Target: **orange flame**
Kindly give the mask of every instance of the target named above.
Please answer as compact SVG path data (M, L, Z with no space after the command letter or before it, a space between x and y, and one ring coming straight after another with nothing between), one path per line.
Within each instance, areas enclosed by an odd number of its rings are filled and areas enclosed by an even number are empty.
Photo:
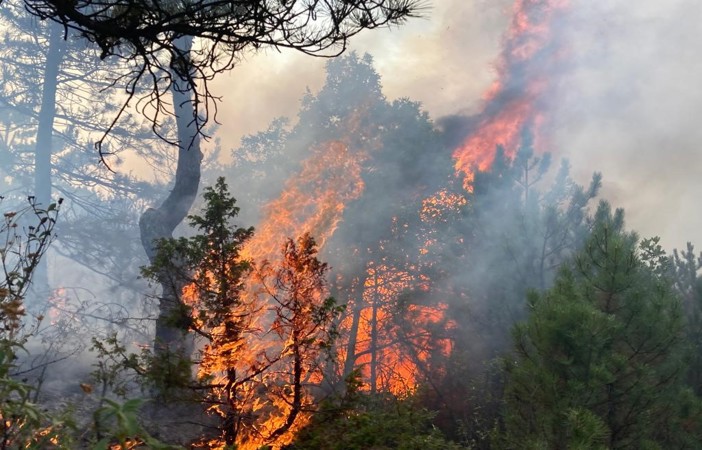
M366 155L360 151L354 153L344 141L332 141L318 146L304 163L300 173L288 180L281 195L264 207L264 218L256 228L256 232L253 238L249 240L242 251L241 257L245 260L273 260L277 258L279 247L288 237L308 233L314 237L320 249L336 229L342 217L346 203L359 197L363 191L364 185L361 175L361 167Z
M355 342L340 342L338 355L342 361L349 355L355 365L362 365L369 389L387 391L400 395L413 390L421 380L421 370L432 365L432 357L451 354L452 342L441 333L454 326L446 317L447 306L440 302L401 305L405 291L428 292L432 289L431 282L415 264L390 263L381 256L385 242L378 242L379 255L365 266L365 272L356 282L359 293L350 302L355 314L345 318L339 326L342 339L349 339L357 320ZM470 190L474 169L486 170L492 163L496 146L503 145L508 156L513 156L523 128L530 126L537 142L546 119L540 112L554 82L541 75L544 65L553 64L560 56L560 51L554 47L554 22L567 6L567 0L516 0L511 25L505 37L504 49L497 64L498 79L486 94L482 111L478 116L475 130L454 153L456 171L464 174L464 186ZM303 163L301 172L288 181L282 194L264 208L264 218L241 252L241 259L258 262L278 260L280 246L288 237L310 232L321 249L339 225L347 204L363 193L362 169L367 153L350 147L350 139L331 141L312 149L312 156ZM291 442L296 431L306 424L310 416L306 413L284 434L272 442L262 439L280 426L281 412L286 409L286 392L279 392L275 395L259 395L262 387L272 392L284 387L271 375L261 372L255 381L240 385L237 395L247 405L247 412L264 420L257 421L255 430L242 438L239 448L252 449L265 445L281 446ZM203 356L204 374L210 374L235 367L252 368L270 352L278 352L286 345L268 338L265 331L275 328L265 306L255 303L261 288L253 280L244 301L262 314L250 315L250 327L260 338L231 343L235 346L246 346L244 360L228 361L221 353ZM417 212L422 222L428 226L441 222L466 204L466 198L443 190L423 201ZM415 256L420 259L431 251L438 239L428 231L425 246ZM349 136L359 133L356 116L346 128ZM241 354L241 349L231 348L230 354ZM302 401L311 405L312 399L307 397Z
M359 197L363 191L364 184L361 178L361 165L365 158L365 152L350 148L346 141L336 140L321 144L314 148L299 173L288 180L281 195L264 207L264 217L257 227L254 236L246 242L240 253L240 260L253 261L258 269L249 279L236 310L231 311L232 317L245 317L248 322L240 328L249 330L249 335L233 342L217 343L204 349L199 372L201 378L215 377L213 385L227 383L225 374L235 371L246 375L241 383L228 389L236 395L240 416L250 418L251 422L237 434L237 449L252 450L268 445L277 448L289 444L299 429L308 423L313 409L313 400L308 392L304 392L301 399L302 407L292 426L284 426L292 403L286 368L280 366L290 350L291 344L276 338L276 325L273 311L274 305L265 303L271 297L262 280L269 265L280 259L280 247L289 237L308 233L314 237L320 249L337 228L348 202ZM322 378L318 372L309 367L305 372L305 385L315 381L313 377ZM206 448L224 448L224 444L218 439L198 444ZM216 404L209 411L224 418L226 411ZM186 287L184 294L186 300L198 294ZM226 335L226 330L214 329L212 336ZM268 370L262 369L276 360Z
M410 267L405 270L371 262L367 267L356 342L353 350L356 366L362 367L362 374L366 382L364 386L366 390L389 392L397 396L403 396L414 391L422 379L422 370L427 368L432 357L438 354L447 355L451 352L451 342L434 333L432 328L451 328L451 323L445 320L446 304L440 302L433 305L422 305L412 304L402 307L398 304L403 293L413 289L424 291L430 291L430 281L426 276L414 274L416 267ZM351 328L352 317L347 317L339 327L347 333ZM346 359L347 346L341 346L340 357Z
M541 75L560 58L562 52L555 44L554 23L568 5L568 0L516 0L511 25L505 37L504 47L497 65L498 79L487 92L482 112L478 116L476 129L454 153L456 171L464 174L464 185L469 191L473 180L473 170L487 170L493 162L495 149L499 145L504 146L507 156L514 156L521 132L526 127L531 127L536 140L543 139L541 131L545 124L545 118L539 111L553 85L552 80Z
M49 318L51 325L57 325L64 314L65 316L68 303L68 296L66 291L63 287L53 290L48 300L49 308L47 314Z

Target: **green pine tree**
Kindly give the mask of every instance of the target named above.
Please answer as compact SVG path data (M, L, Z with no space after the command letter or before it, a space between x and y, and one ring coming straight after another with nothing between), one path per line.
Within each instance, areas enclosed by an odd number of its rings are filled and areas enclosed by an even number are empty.
M608 204L602 201L595 216L592 232L584 247L569 267L564 267L557 277L553 288L542 294L532 293L529 299L530 315L527 321L514 328L515 353L507 363L507 384L505 400L505 432L498 440L501 447L513 449L695 448L695 430L699 408L697 400L682 384L684 349L682 311L666 273L667 259L653 240L638 241L636 234L623 231L623 213L620 209L613 214Z

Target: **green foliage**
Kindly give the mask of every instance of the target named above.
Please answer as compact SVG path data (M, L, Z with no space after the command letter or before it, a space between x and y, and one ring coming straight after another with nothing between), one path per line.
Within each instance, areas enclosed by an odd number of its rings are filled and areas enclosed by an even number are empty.
M49 448L64 449L73 449L71 434L75 426L69 417L53 416L47 413L41 408L30 401L33 388L27 384L16 380L10 375L16 351L21 349L20 344L4 342L0 345L0 448L22 448L40 450Z
M358 373L354 372L347 380L347 389L344 395L328 399L323 403L310 424L299 433L294 443L286 447L286 450L314 450L318 449L333 450L388 450L392 449L407 450L457 450L462 447L446 440L432 424L434 414L419 406L412 397L399 399L389 394L370 394L358 390L362 385L358 378Z
M531 290L543 291L551 286L560 266L576 252L590 231L589 209L600 188L601 176L595 173L589 186L580 186L571 178L569 164L565 161L555 168L549 155L535 155L531 135L525 130L519 147L512 158L504 148L497 147L493 165L485 171L476 170L464 212L446 228L440 239L447 242L463 242L463 245L454 245L444 251L432 280L444 278L451 280L453 299L446 314L456 325L447 331L454 343L453 350L443 365L444 369L432 377L432 385L437 388L423 393L430 408L438 411L436 423L452 437L480 448L489 447L489 431L500 418L500 410L504 387L504 377L494 361L509 351L512 345L510 330L515 323L526 318L528 312L527 293Z
M167 396L175 386L183 387L190 378L191 365L188 360L169 358L165 355L156 355L148 349L143 349L140 354L130 353L124 345L120 343L116 333L102 340L93 337L91 350L97 353L91 378L99 387L100 404L93 414L94 431L96 438L95 450L110 449L117 445L125 449L138 445L157 450L177 449L182 447L171 446L152 437L140 424L138 412L146 400L138 398L127 399L122 404L108 397L114 395L125 399L131 388L139 385L159 394L159 399ZM92 385L84 384L80 385L86 393L91 393L95 390ZM162 362L159 358L167 358L167 363Z
M685 316L685 328L686 340L690 347L690 353L686 380L697 396L702 396L702 277L698 274L702 268L702 254L695 254L694 246L689 242L685 251L674 250L670 265L670 275L673 279L675 291L681 300Z
M24 296L30 285L33 273L51 241L61 201L52 204L45 210L39 209L33 197L29 197L29 207L16 212L5 212L0 230L0 264L3 274L0 284L0 448L50 449L72 449L71 431L74 425L68 417L49 414L30 401L34 389L24 382L16 380L12 375L18 351L24 351L23 347L33 330L24 329ZM20 226L23 222L27 224L25 229Z
M19 335L22 325L22 319L24 315L24 298L29 287L32 275L53 238L53 232L62 199L55 203L51 203L46 210L39 208L34 197L28 197L28 206L21 210L4 212L0 229L0 268L2 275L0 282L0 341L11 344L7 348L12 349L12 343L21 342L24 338ZM25 220L30 221L25 228L21 226Z
M157 253L151 266L142 268L142 276L156 281L166 279L176 286L192 285L194 295L199 303L199 307L193 315L193 308L181 300L177 306L171 320L182 328L201 332L205 329L218 326L238 299L239 293L243 286L244 276L251 270L248 262L238 260L240 248L253 234L253 228L240 228L232 225L231 221L238 215L239 209L235 206L236 200L230 195L224 179L220 177L214 186L205 188L203 196L206 203L202 215L188 215L190 226L200 233L190 238L162 239L157 243Z
M173 388L181 400L191 387L188 399L197 401L218 419L218 430L207 438L219 445L233 445L244 442L262 445L284 440L288 442L298 420L309 415L316 405L307 385L311 378L321 379L324 359L328 356L335 333L333 325L342 310L328 295L325 277L328 266L317 258L317 245L309 234L284 242L280 259L259 262L255 268L253 263L242 259L240 253L243 244L251 237L253 230L232 226L231 222L239 212L223 178L219 178L215 186L205 189L203 213L188 217L196 234L188 238L161 240L153 264L143 270L145 276L159 281L170 280L184 296L173 310L181 328L191 331L203 344L199 357L197 380L189 380L194 363L186 355L160 350L146 358L143 372L161 393ZM245 281L256 287L244 296ZM123 362L140 361L123 357Z
M687 432L680 424L682 417L691 417L682 411L680 398L687 398L681 379L684 351L681 309L666 275L666 261L655 240L645 240L639 245L635 234L623 232L623 214L618 210L614 215L603 201L598 208L592 233L581 252L575 257L572 266L561 269L553 288L542 294L534 292L529 297L530 315L528 321L514 328L515 356L506 360L508 381L505 399L505 434L499 437L500 446L506 448L646 448L654 446L684 448L695 428L689 423ZM694 400L687 408L696 408Z
M149 435L140 424L137 414L144 402L144 399L132 399L119 403L108 399L104 399L105 404L94 413L95 423L109 427L109 435L101 439L92 449L97 450L104 450L113 449L116 442L120 449L128 449L137 446L144 447L153 450L177 450L183 447L167 445Z
M100 389L99 394L102 400L112 394L125 399L130 389L138 386L155 394L160 400L178 397L182 399L189 398L183 388L189 386L191 381L192 361L180 354L174 354L167 351L155 352L148 348L142 348L139 353L130 352L119 340L116 332L104 339L93 337L91 350L97 353L94 365L95 369L91 374L91 379ZM89 385L85 387L91 391L93 387Z
M92 345L90 350L96 353L96 360L93 366L95 369L91 374L91 380L100 387L100 396L105 397L109 391L122 398L126 396L128 390L129 378L125 372L131 368L138 367L138 362L134 360L137 355L127 355L127 348L119 341L117 333L113 333L103 340L96 337L92 337ZM92 386L87 386L84 389L92 390Z
M465 280L466 289L475 304L474 312L482 315L472 320L488 322L488 327L503 333L516 321L524 318L526 310L524 300L526 292L531 289L544 290L551 285L559 266L579 248L589 231L587 216L588 206L598 194L601 184L601 176L595 172L588 187L579 186L570 177L569 163L564 160L555 174L550 174L551 162L549 155L535 156L530 133L525 129L521 144L511 159L501 147L497 149L494 162L489 170L475 173L472 193L468 200L470 210L461 230L463 235L472 237L466 241L465 256L468 261L481 260L480 268L469 272ZM495 342L488 344L502 351L501 344L508 344L502 336L495 336ZM545 182L550 175L554 178L550 185Z

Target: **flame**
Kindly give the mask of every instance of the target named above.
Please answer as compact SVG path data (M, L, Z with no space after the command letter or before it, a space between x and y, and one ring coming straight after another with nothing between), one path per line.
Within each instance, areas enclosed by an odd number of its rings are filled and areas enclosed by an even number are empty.
M304 163L300 173L288 180L281 195L264 207L264 218L257 227L254 237L247 242L241 253L242 260L275 260L278 256L278 248L288 237L308 233L313 236L321 249L340 223L346 204L360 196L364 189L364 184L361 176L362 164L366 157L364 152L351 150L348 144L341 140L325 142L314 149L312 154Z
M441 189L433 195L422 200L422 207L420 213L420 220L425 223L434 224L441 222L447 222L450 215L458 213L467 203L466 197L457 193L450 192L446 189Z
M367 382L364 386L365 390L389 392L397 396L403 396L413 392L422 380L422 376L433 356L439 354L448 355L452 349L450 341L432 332L434 328L449 328L453 325L445 319L446 304L440 302L433 305L410 304L403 308L398 304L400 297L403 293L413 289L428 292L431 288L429 277L414 274L416 267L411 267L412 271L395 268L384 263L380 264L370 262L367 267L356 344L354 349L355 365L361 367L363 376ZM347 333L351 327L351 317L347 317L339 327ZM347 350L346 346L340 346L340 358L345 359Z
M51 325L57 325L63 316L67 314L68 296L65 288L58 288L53 290L48 299L48 303L49 307L47 313Z
M270 288L265 285L266 271L281 259L280 247L289 237L307 233L314 237L320 250L339 225L347 203L359 197L364 189L361 173L361 166L366 157L364 151L351 148L347 140L333 140L313 147L310 157L303 162L301 171L286 182L282 194L264 207L264 218L257 226L255 235L246 242L239 255L240 260L253 261L257 270L249 279L240 301L229 313L233 322L246 320L236 327L247 331L247 335L234 340L228 338L224 324L212 331L213 342L203 349L199 373L201 379L213 379L212 386L222 386L222 398L228 398L229 404L213 404L208 411L225 419L229 408L236 404L238 418L247 423L238 426L236 445L241 450L252 450L267 446L277 448L291 443L299 429L309 423L315 401L306 390L300 398L301 407L291 426L285 426L293 400L289 368L292 344L289 337L282 340L280 324L275 321L274 306L270 302ZM311 366L304 369L305 385L321 380L321 370ZM226 448L225 443L219 438L197 444L202 448ZM191 286L183 291L186 302L197 303L197 294Z
M454 151L456 171L464 174L464 187L470 191L473 180L473 170L487 170L493 162L495 149L499 145L505 148L507 156L513 156L520 138L520 134L525 127L530 127L537 141L544 139L542 131L546 124L546 118L541 112L547 96L554 88L554 80L541 74L555 71L555 62L560 60L563 52L556 44L554 23L568 6L568 0L515 0L511 25L505 37L503 50L497 63L498 78L484 96L483 109L477 117L477 125L474 132L469 135L461 146Z
M428 259L439 240L433 226L447 221L467 204L466 197L444 189L426 198L417 205L424 245L402 262L382 257L388 242L382 241L367 249L349 249L350 257L370 254L362 274L355 274L351 286L347 283L350 313L339 323L338 359L361 367L368 389L402 395L414 390L422 380L424 370L441 370L432 366L435 358L449 355L453 348L447 332L455 326L446 316L447 304L434 298L426 302L415 300L437 296L431 281L423 272L422 259ZM547 122L543 111L547 95L554 87L553 79L541 75L558 61L562 53L554 44L554 23L567 7L567 0L516 0L511 25L504 39L504 49L497 64L497 80L485 95L483 109L476 119L476 128L454 152L455 169L464 176L464 187L470 191L475 169L486 170L492 164L496 147L503 146L507 156L513 156L523 130L528 126L539 144ZM320 250L337 229L348 203L360 197L365 189L361 174L370 149L360 150L351 144L354 135L364 135L359 128L361 108L340 129L346 129L347 137L315 146L298 174L288 180L281 195L264 207L264 218L257 226L255 236L246 243L240 254L242 260L275 262L279 257L279 247L288 237L308 233L315 237ZM250 336L205 348L200 370L202 376L216 376L216 380L226 382L222 374L233 371L253 374L229 390L241 407L238 417L251 418L247 428L237 438L238 449L246 450L268 445L279 447L291 442L296 432L309 421L314 399L306 392L301 401L305 406L295 425L271 440L272 433L280 429L291 401L284 370L260 370L273 354L284 354L290 344L274 339L275 325L270 313L271 306L261 302L262 286L255 278L250 281L240 306L256 313L246 315L248 321L242 329L252 330ZM308 370L307 381L318 381L319 372ZM213 404L210 409L215 414L226 414L221 405ZM224 448L217 440L207 443L208 448ZM396 221L388 225L391 229L404 226ZM214 330L213 335L225 335L227 330ZM240 311L232 310L232 317L244 316Z
M492 165L497 145L504 147L507 157L514 157L524 129L529 128L538 146L543 149L543 131L547 124L544 108L547 96L554 88L553 77L541 76L556 66L563 54L557 43L554 24L568 7L567 0L516 0L513 9L513 18L504 39L504 48L497 63L497 79L484 96L483 110L476 118L476 128L454 152L455 169L463 175L464 189L471 192L474 170L486 170ZM345 348L342 354L353 351L356 364L363 365L363 373L371 390L384 390L399 394L413 390L421 379L421 370L431 364L431 358L437 355L449 355L452 342L443 337L454 324L445 318L446 304L432 299L432 305L405 305L404 309L397 307L404 292L419 291L430 292L432 281L421 275L422 269L393 267L378 257L367 265L360 298L352 302L357 311L357 338L354 349ZM419 250L418 261L430 256L437 245L442 244L434 225L447 222L467 205L467 197L444 189L424 199L419 210L419 217L424 227L421 235L424 243ZM353 318L348 317L342 324L344 331L353 332ZM377 251L382 252L384 243L379 242ZM410 330L402 325L407 323L413 324Z

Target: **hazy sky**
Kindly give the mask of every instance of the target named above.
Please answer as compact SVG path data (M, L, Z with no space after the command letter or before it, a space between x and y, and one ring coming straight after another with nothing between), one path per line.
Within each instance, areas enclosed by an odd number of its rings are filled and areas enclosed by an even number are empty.
M572 0L568 20L559 34L568 55L554 85L559 86L548 100L552 106L546 113L552 115L555 156L569 157L577 180L585 185L594 170L604 172L604 197L627 210L628 224L644 236L661 235L666 248L681 247L690 239L702 250L702 213L698 207L702 194L702 99L702 25L702 3L698 0ZM421 102L434 119L449 114L470 114L480 110L482 94L495 77L494 63L499 53L501 38L510 21L512 0L434 0L424 18L414 20L401 28L367 32L353 41L354 50L372 53L388 99L407 97ZM242 135L264 129L273 118L283 115L294 116L306 87L316 92L323 82L325 61L291 53L270 51L245 59L230 75L218 78L215 89L224 99L219 112L220 134L225 149L236 147Z

